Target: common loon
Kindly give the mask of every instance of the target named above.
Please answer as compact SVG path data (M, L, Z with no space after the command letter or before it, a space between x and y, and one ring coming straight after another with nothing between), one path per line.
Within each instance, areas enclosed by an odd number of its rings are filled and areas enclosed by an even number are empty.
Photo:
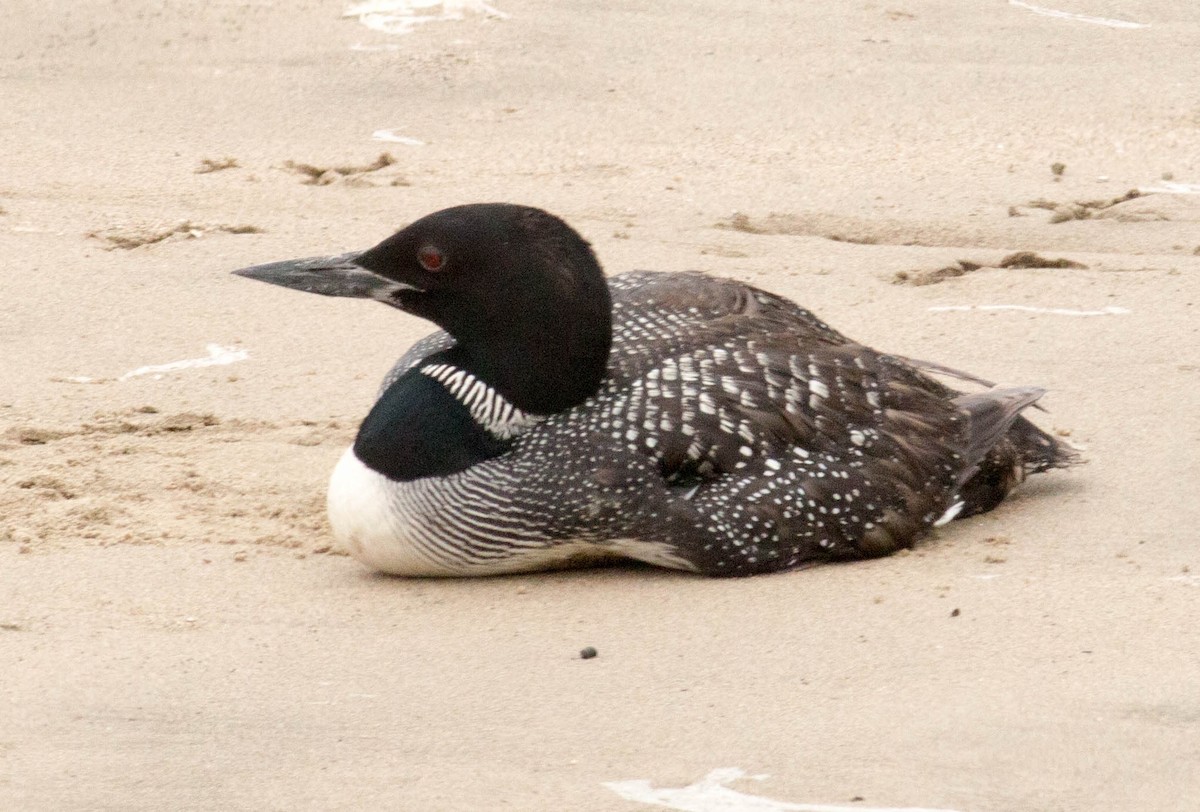
M1028 474L1071 464L1075 453L1019 415L1045 392L1037 387L994 388L964 395L925 373L946 373L987 385L986 381L933 364L878 352L847 338L787 299L739 282L695 273L628 273L606 280L590 245L561 219L533 207L495 203L458 206L427 215L367 251L273 263L235 271L239 275L317 294L374 299L438 324L443 329L416 343L387 374L377 401L330 477L328 510L334 534L352 555L375 570L404 575L483 575L547 569L617 556L719 577L763 573L819 561L881 556L910 545L938 523L992 509Z

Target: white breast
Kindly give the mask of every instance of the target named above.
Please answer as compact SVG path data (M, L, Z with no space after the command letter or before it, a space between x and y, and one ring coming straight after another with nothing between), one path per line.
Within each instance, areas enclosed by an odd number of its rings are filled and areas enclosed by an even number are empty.
M332 474L328 495L328 512L334 535L347 552L366 566L381 572L409 576L451 576L507 574L585 565L604 558L627 557L670 568L692 570L696 567L678 556L671 544L617 537L563 538L536 518L554 514L555 496L547 493L545 501L531 507L515 504L498 491L505 478L496 469L504 468L504 460L486 462L459 474L397 483L374 471L359 460L351 447L343 454Z
M461 573L430 554L418 541L422 528L413 526L414 518L395 497L398 484L369 468L359 460L351 447L344 452L331 476L327 499L328 513L334 535L350 555L372 569L395 574L419 576L457 575Z

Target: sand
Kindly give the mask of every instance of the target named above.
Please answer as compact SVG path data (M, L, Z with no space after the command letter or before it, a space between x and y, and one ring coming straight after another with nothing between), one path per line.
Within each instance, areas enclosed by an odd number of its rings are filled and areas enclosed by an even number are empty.
M0 623L0 808L25 810L194 809L632 810L649 808L604 784L644 778L655 788L687 786L724 767L770 777L733 780L729 805L702 786L691 809L738 812L749 794L791 803L977 811L1194 810L1200 783L1200 197L1200 141L1200 18L1189 4L1162 0L1054 0L1054 10L1146 24L1142 29L1041 14L1020 3L561 3L497 0L507 19L474 12L391 36L342 16L342 2L19 2L5 13L0 79ZM1036 420L1086 448L1087 465L1037 478L998 511L948 526L903 556L745 580L716 581L633 567L472 581L416 581L374 576L333 548L322 507L325 480L393 359L430 326L372 303L307 296L234 278L227 272L253 263L367 247L418 216L449 205L492 199L541 205L566 218L592 242L609 271L699 269L750 281L802 301L840 329L873 346L1052 390ZM1087 267L999 267L1018 250Z

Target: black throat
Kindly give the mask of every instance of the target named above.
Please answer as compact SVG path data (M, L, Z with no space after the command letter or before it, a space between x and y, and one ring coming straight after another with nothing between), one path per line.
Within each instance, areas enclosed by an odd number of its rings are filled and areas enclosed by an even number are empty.
M597 392L606 373L612 335L612 301L606 279L588 243L564 222L540 210L505 204L480 204L450 209L428 216L357 257L358 265L408 286L389 297L392 305L438 324L454 337L465 366L524 412L548 416L576 405ZM413 266L422 246L436 245L446 260L436 273Z
M427 477L441 477L460 472L506 451L512 443L490 433L472 417L470 410L440 383L419 369L447 354L439 353L405 373L385 390L361 425L354 446L354 453L362 463L392 480L404 482Z
M397 297L396 306L439 324L456 339L454 363L473 372L522 411L542 415L553 414L579 404L597 392L606 374L612 338L611 296L605 279L600 275L594 283L572 289L569 295L549 295L532 283L480 297L450 296L433 292Z
M607 372L612 336L612 300L607 281L588 243L561 220L540 210L507 204L477 204L449 209L425 217L354 259L363 268L399 284L387 297L387 303L440 325L456 340L453 348L431 355L389 387L364 421L354 448L360 459L376 471L400 481L455 473L506 451L513 433L497 429L492 412L475 398L485 389L511 415L521 424L573 408L597 393ZM472 377L471 389L460 388L461 380L419 370L442 364Z

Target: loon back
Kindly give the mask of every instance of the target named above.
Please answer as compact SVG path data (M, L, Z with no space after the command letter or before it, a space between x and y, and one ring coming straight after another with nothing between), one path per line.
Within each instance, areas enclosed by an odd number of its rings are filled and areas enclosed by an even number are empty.
M909 545L939 521L989 510L1028 474L1075 462L1074 454L1019 415L1043 393L1033 386L963 394L933 379L922 370L954 371L877 352L850 340L789 300L741 283L697 274L629 273L605 282L591 250L562 220L526 207L488 204L435 212L364 254L259 266L238 274L321 293L374 298L433 320L446 328L415 344L386 376L379 400L331 479L329 506L334 532L351 553L377 570L414 575L488 574L539 569L617 555L718 576L782 570L815 560L881 555Z

